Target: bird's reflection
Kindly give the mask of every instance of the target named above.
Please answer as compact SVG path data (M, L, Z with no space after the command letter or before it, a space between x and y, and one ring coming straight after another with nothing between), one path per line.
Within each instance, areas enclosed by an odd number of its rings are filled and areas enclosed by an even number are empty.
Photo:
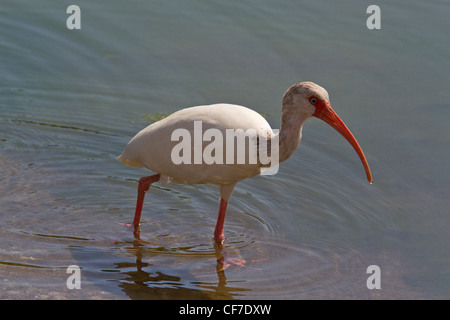
M220 244L214 241L214 245L216 260L217 258L216 270L218 278L218 287L225 287L227 280L225 273L225 269L224 265L225 259L223 255L223 251L224 247L223 244Z
M232 287L227 284L226 269L232 264L239 264L234 262L238 259L229 259L227 256L227 249L223 244L219 244L214 241L214 246L216 261L210 259L210 255L206 258L217 265L215 267L218 281L216 283L196 281L195 285L187 285L186 280L181 277L167 274L167 268L163 271L154 271L155 267L152 263L143 262L144 255L148 258L147 242L141 240L139 228L135 228L133 241L127 243L133 245L126 250L134 253L136 258L135 263L115 263L115 269L127 269L119 274L128 276L121 279L119 286L131 299L232 299L243 294L243 291L247 291L250 289Z

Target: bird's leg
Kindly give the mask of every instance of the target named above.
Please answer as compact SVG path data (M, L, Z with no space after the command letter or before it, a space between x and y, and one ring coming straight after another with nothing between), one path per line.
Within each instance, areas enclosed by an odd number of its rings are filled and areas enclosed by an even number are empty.
M214 233L214 238L216 242L217 242L219 246L223 246L223 243L225 239L224 234L224 228L225 216L228 202L221 198L219 212L217 221Z
M155 175L143 177L139 180L138 193L135 214L134 219L132 224L137 232L139 227L141 215L145 194L145 193L149 188L151 184L160 180L160 174L155 174Z
M224 236L224 228L225 216L228 202L221 197L219 213L214 233L215 245L214 244L217 261L217 265L216 268L218 272L223 271L231 265L235 265L241 267L246 267L247 260L236 258L232 258L228 257L227 249L224 244L225 237ZM249 262L254 262L253 260Z

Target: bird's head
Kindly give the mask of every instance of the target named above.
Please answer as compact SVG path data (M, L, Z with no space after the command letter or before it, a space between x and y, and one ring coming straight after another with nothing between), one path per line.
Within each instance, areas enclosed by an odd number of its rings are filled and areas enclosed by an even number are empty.
M365 156L357 141L348 128L331 107L327 91L322 87L312 82L300 82L290 87L286 92L283 98L283 113L296 114L302 114L307 117L313 116L324 121L340 133L350 143L357 153L362 162L369 182L373 183L371 172Z

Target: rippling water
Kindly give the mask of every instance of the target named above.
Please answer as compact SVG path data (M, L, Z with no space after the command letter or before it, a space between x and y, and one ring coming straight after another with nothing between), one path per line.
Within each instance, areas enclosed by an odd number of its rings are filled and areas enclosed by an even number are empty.
M366 27L368 1L344 1L303 3L296 1L245 1L230 3L192 1L173 4L166 1L94 3L82 0L75 3L81 7L81 30L66 29L68 2L40 1L39 5L22 0L4 1L0 12L0 298L51 299L69 298L84 299L267 299L330 298L377 299L450 298L449 222L449 74L449 6L445 1L382 3L382 30L369 31ZM243 104L264 114L275 129L279 126L281 96L292 83L313 80L328 89L333 107L357 137L371 165L375 183L369 186L357 155L340 135L320 121L307 121L299 150L281 166L278 175L254 177L238 184L229 204L225 227L226 245L223 252L214 247L212 235L218 212L218 186L153 185L145 201L139 242L125 225L133 218L138 179L149 171L124 167L115 160L131 137L153 119L187 106L220 102ZM382 290L369 290L366 285L368 265L380 266ZM69 290L66 286L68 265L81 267L81 290ZM244 267L231 264L224 271L217 259L224 255L231 260L247 260Z

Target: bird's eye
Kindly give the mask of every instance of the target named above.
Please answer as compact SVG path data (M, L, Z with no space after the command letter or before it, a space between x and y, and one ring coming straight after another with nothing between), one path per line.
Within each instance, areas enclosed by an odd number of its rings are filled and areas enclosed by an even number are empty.
M311 104L316 104L317 103L317 99L313 97L309 99L309 100Z

